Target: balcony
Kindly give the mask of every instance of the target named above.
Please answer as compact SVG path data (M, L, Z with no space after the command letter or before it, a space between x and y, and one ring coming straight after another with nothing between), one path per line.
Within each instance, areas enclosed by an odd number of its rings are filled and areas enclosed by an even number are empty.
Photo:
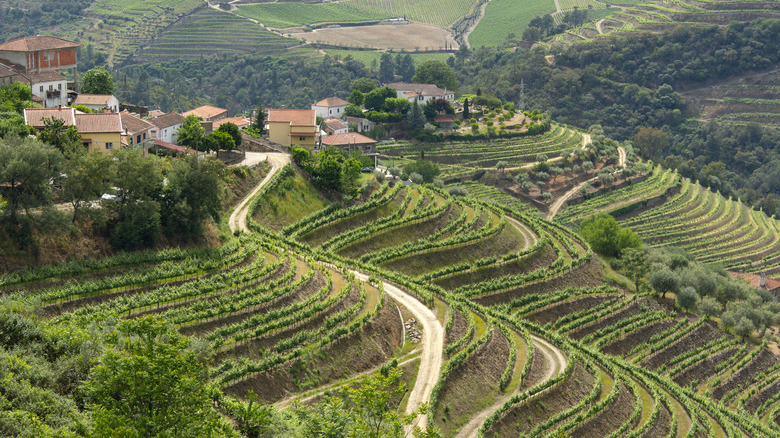
M58 99L62 97L62 91L60 90L50 90L46 91L46 98L49 99Z

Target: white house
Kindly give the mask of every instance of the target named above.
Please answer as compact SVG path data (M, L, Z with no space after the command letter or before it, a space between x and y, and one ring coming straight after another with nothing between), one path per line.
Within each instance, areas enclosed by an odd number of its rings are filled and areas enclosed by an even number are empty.
M455 93L452 91L440 88L433 84L419 84L398 82L387 84L386 86L396 90L398 97L405 97L411 102L417 101L420 104L424 104L431 100L438 99L442 99L451 102L455 101Z
M348 132L348 126L338 119L328 119L324 121L325 126L325 130L328 135L343 134Z
M38 98L45 108L55 108L68 105L67 98L67 82L66 78L56 71L44 71L39 73L27 73L19 74L18 79L29 84L31 88L32 95Z
M346 116L344 118L345 124L350 125L348 124L354 123L357 127L357 132L364 133L368 132L373 129L376 125L375 123L365 118Z
M107 108L112 112L119 112L119 101L115 96L111 95L78 94L76 98L72 103L73 106L80 105L86 106L88 108L95 111L101 111L105 108Z
M151 135L153 139L160 140L167 143L176 144L178 139L178 129L183 125L185 118L177 113L173 112L147 120L155 127L151 131Z
M331 97L317 102L311 106L311 110L315 110L315 115L323 118L332 117L340 118L343 116L344 110L350 103L338 97Z

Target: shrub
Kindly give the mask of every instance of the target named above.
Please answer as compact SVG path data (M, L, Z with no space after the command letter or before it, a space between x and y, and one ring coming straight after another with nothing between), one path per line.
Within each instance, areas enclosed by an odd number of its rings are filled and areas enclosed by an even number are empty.
M622 228L613 217L604 213L590 217L582 222L578 231L581 236L592 246L593 250L600 254L608 256L619 256L622 251L627 248L635 248L641 246L641 240L638 235L630 230Z
M423 176L418 173L414 172L410 174L409 175L409 180L416 184L420 184L424 182Z
M677 294L676 301L677 305L686 310L691 311L695 309L697 304L699 300L699 295L693 287L685 286L680 288L679 292Z
M453 196L465 196L467 195L467 191L462 187L458 186L454 186L449 189L448 193Z

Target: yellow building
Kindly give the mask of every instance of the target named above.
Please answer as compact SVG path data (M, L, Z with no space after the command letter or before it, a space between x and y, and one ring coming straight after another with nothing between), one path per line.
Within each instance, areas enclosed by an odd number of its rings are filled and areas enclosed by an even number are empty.
M267 122L270 141L283 145L288 146L298 145L307 149L311 150L315 147L319 129L316 123L316 114L314 110L274 109L269 109Z
M104 113L82 114L76 113L75 118L76 126L81 137L83 145L87 148L90 153L95 152L99 152L108 153L114 150L119 150L121 146L122 125L121 121L121 117L119 113Z

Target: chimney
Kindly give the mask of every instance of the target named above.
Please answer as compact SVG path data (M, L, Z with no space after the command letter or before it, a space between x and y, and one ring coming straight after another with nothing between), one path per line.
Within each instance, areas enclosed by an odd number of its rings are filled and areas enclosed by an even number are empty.
M762 271L760 275L761 275L760 282L760 287L765 288L767 285L766 280L766 276L765 272Z

